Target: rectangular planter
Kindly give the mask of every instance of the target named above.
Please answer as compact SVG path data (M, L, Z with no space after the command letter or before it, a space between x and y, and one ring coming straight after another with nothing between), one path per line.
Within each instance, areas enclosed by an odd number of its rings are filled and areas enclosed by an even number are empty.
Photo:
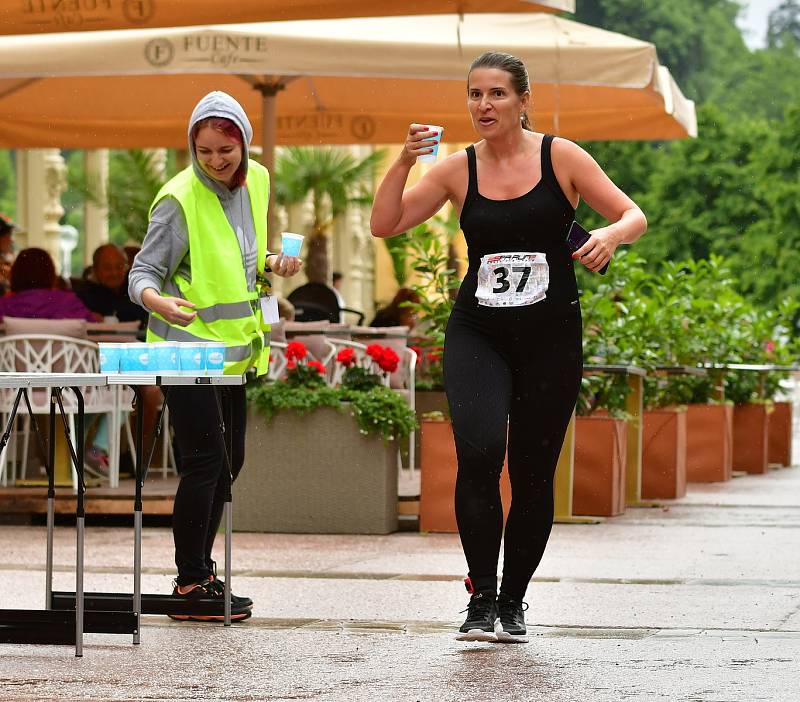
M643 415L642 490L642 497L646 499L676 499L686 495L687 421L687 412L683 409L665 408L645 411Z
M687 442L686 477L688 482L720 482L730 480L732 473L733 425L733 406L728 404L689 404L687 414Z
M420 532L432 532L457 533L458 529L455 515L454 500L457 470L457 458L451 422L423 420L419 434L421 438L420 471L421 475L420 514ZM501 476L500 489L505 521L511 501L511 489L508 477L507 465L504 464Z
M245 464L233 488L233 528L242 531L334 534L386 534L398 529L397 445L384 443L381 437L362 435L354 419L349 413L330 408L320 408L303 417L289 412L280 413L269 424L251 408L248 415Z
M576 417L573 483L573 515L612 516L622 514L625 510L628 422L607 416Z
M769 416L768 433L768 463L787 467L792 465L792 402L774 402L773 411Z
M763 403L747 403L735 405L734 410L733 455L733 470L746 472L752 474L765 474L768 470L768 440L770 405Z

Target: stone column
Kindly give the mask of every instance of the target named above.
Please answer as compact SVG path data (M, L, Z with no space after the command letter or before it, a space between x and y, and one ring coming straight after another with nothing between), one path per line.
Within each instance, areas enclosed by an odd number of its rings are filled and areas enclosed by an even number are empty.
M39 247L48 251L56 263L60 260L59 237L59 220L65 214L59 198L66 188L66 166L59 149L33 149L18 151L18 183L17 208L19 221L27 234L24 243L26 247Z
M83 262L85 266L91 264L93 251L101 245L108 242L109 237L108 222L107 193L108 179L109 153L107 149L86 150L84 160L87 181L97 199L87 199L84 205L84 239Z

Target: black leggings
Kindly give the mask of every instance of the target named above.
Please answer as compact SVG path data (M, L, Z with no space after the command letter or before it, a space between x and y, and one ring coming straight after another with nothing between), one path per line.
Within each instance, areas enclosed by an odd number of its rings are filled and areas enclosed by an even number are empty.
M543 315L535 323L510 325L499 323L503 316L493 317L455 308L447 328L444 356L445 384L452 418L458 462L455 502L456 519L471 578L476 590L497 590L497 569L503 526L499 480L507 449L512 498L504 535L504 567L500 590L521 601L544 552L553 522L553 478L564 435L577 398L582 372L581 318L577 304L552 315Z
M173 513L173 531L176 554L175 560L178 571L177 583L182 586L201 581L211 574L213 543L222 518L226 493L224 450L225 446L220 430L218 410L211 387L173 386L167 391L167 402L178 448L180 481L175 497ZM232 474L236 478L243 464L246 426L246 399L244 386L229 386L220 389Z

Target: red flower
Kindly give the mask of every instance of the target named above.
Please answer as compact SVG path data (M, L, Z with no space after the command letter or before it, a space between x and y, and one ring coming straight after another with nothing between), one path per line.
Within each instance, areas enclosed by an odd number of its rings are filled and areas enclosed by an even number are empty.
M417 346L410 346L409 348L416 353L416 363L418 366L421 362L422 358L422 351L421 347Z
M287 363L287 367L286 365L287 370L291 371L296 369L297 365L295 361L290 359Z
M396 371L399 363L399 357L393 349L387 347L382 350L381 357L376 360L380 368L385 372L392 373Z
M430 362L437 362L441 360L441 353L438 351L429 351L427 354L427 360Z
M338 352L336 359L337 361L346 367L349 367L356 363L355 353L353 348L344 348Z
M288 343L286 350L286 357L289 359L300 360L306 357L307 353L307 350L303 342L293 341Z
M326 371L325 366L321 362L314 360L310 360L307 364L309 368L313 368L317 370L319 374L324 375Z
M366 352L374 361L378 362L382 356L384 349L384 347L378 344L371 344L366 347Z
M766 354L771 356L776 350L776 346L775 341L769 340L764 343L764 349Z

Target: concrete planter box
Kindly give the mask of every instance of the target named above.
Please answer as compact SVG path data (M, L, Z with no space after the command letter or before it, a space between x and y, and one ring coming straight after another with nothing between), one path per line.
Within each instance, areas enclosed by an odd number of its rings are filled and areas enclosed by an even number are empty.
M733 406L726 404L689 404L687 412L687 447L686 474L688 482L720 482L730 480L732 476L733 418Z
M687 412L683 409L664 409L644 411L643 419L642 488L642 497L648 499L676 499L685 496L686 492L687 422Z
M792 404L788 402L774 402L773 411L769 418L768 439L768 463L775 464L787 467L792 465Z
M751 474L763 474L768 472L768 440L770 415L772 408L770 403L746 403L735 405L734 413L733 467L734 471L744 471Z
M233 522L235 530L244 531L330 534L387 534L398 529L397 448L395 444L386 444L379 436L362 436L352 415L330 408L321 408L303 416L287 412L279 414L269 424L251 408L248 415L245 464L233 488Z
M573 481L573 515L614 516L624 513L625 509L628 422L607 415L576 417Z

